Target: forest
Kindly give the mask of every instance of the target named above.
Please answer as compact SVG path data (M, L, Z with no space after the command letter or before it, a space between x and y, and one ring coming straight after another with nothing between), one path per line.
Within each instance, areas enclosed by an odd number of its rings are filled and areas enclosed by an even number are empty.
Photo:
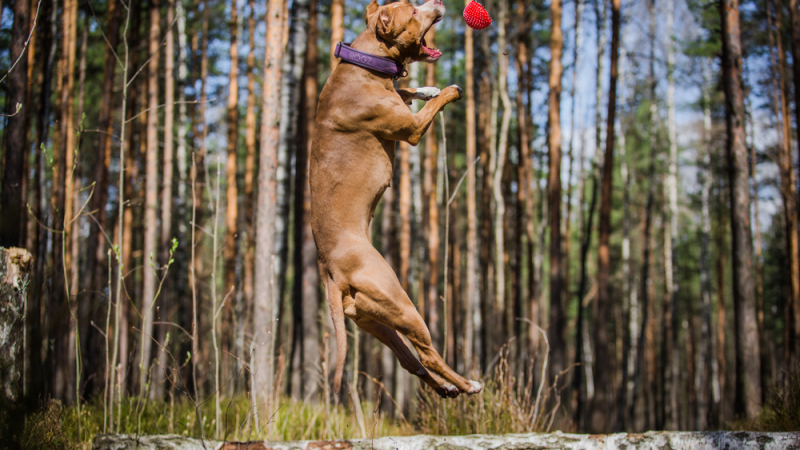
M319 94L336 65L335 44L353 41L365 28L366 0L0 0L0 247L27 249L30 265L18 342L1 337L0 347L18 346L20 399L0 415L4 435L26 442L38 439L86 444L98 433L175 434L228 440L380 437L385 435L503 433L562 430L589 433L659 430L800 429L800 265L797 203L800 150L800 13L797 0L485 0L492 26L473 31L461 16L466 3L445 0L446 15L424 38L444 54L436 64L412 63L395 87L461 86L464 98L443 108L417 147L398 141L393 176L370 225L371 241L389 263L429 329L434 346L455 371L487 385L481 394L444 400L401 367L391 350L347 320L348 348L342 390L333 392L336 345L312 233L309 168Z

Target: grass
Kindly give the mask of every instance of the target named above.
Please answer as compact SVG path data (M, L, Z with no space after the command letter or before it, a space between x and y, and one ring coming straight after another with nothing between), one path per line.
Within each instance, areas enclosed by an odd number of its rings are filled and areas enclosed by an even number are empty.
M341 439L362 438L355 414L342 406L325 408L321 403L314 404L283 398L279 408L271 417L261 419L257 430L250 414L251 410L249 401L244 395L224 400L222 420L223 440L234 441L263 440L268 439L266 425L270 420L274 433L271 440ZM137 397L128 397L123 400L121 411L123 420L117 424L117 432L124 434L176 434L195 437L200 436L199 422L202 428L202 435L212 440L216 428L214 402L208 401L198 406L197 411L190 401L163 401L143 400ZM78 413L76 408L67 408L57 401L52 401L37 412L28 416L22 448L29 449L46 448L60 450L89 447L96 434L102 433L104 420L102 398L97 401L84 403L80 411L80 433L78 426ZM366 417L368 436L401 435L413 434L413 430L408 424L396 422L382 417ZM372 405L366 403L362 406L367 411L373 411Z
M800 373L789 374L786 385L777 385L773 387L768 395L767 402L755 418L739 420L729 424L731 429L767 432L792 431L800 431Z
M484 379L485 385L483 394L444 400L427 388L417 391L417 409L411 420L384 418L372 402L362 402L367 438L421 434L450 435L515 433L550 430L555 425L566 432L574 428L564 416L558 386L535 386L532 382L533 363L529 367L525 383L516 376L503 354L490 376ZM283 397L277 410L271 417L260 417L258 427L251 416L251 404L244 394L222 401L222 440L233 441L272 440L321 440L362 438L354 408L304 402ZM175 434L213 439L216 428L214 401L210 400L196 406L187 399L168 401L145 400L138 397L125 397L121 405L121 421L117 423L117 432L125 434ZM22 449L42 448L65 450L90 447L95 435L103 432L104 417L102 397L83 404L81 408L65 407L58 401L52 401L28 417ZM273 434L268 436L268 422ZM480 378L476 373L472 379Z

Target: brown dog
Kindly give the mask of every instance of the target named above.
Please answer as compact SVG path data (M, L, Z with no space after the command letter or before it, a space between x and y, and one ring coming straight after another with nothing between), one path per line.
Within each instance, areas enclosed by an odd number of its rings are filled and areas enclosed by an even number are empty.
M335 393L340 389L347 344L344 315L353 320L359 327L377 338L394 352L403 368L420 378L443 397L454 397L461 393L475 394L482 390L482 383L468 380L453 371L433 347L428 329L389 265L370 242L369 225L377 204L391 181L395 156L395 141L401 140L416 146L436 115L449 103L459 100L462 95L460 87L395 90L390 75L342 61L329 77L320 95L310 166L311 206L311 224L318 252L319 268L334 325L337 343L337 360L334 384ZM439 59L441 52L425 46L424 34L444 16L445 8L441 0L431 0L419 7L404 2L380 6L373 0L366 10L367 29L351 44L354 50L406 64L421 61L432 63ZM413 99L430 100L417 114L412 114L407 105ZM398 333L406 336L418 351L420 361L413 354Z

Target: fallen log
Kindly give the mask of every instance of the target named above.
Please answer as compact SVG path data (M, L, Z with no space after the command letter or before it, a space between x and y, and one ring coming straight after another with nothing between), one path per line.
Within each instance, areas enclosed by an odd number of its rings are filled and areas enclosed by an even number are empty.
M425 450L429 449L446 450L489 449L568 449L593 450L632 449L708 450L717 449L736 450L740 449L767 450L789 449L800 450L800 432L777 433L716 431L712 432L649 432L641 434L625 433L598 435L567 434L559 432L547 434L538 433L499 435L437 436L426 435L330 441L295 441L273 442L265 441L243 442L217 442L176 435L152 436L117 435L98 435L93 442L92 450L323 450Z

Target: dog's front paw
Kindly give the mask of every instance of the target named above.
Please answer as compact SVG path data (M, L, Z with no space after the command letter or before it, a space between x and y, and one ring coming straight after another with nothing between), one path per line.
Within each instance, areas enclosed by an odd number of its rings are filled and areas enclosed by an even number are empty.
M436 97L441 93L440 89L433 87L421 87L416 89L416 98L424 101L428 101Z
M473 380L470 381L471 387L467 392L468 395L472 395L480 393L483 389L483 384L477 381L471 381Z
M460 100L463 96L463 92L461 88L456 85L452 85L444 89L454 92L453 93L454 97L453 101L458 100Z
M436 390L438 395L443 398L455 398L459 396L460 392L456 387L450 384L444 384Z

